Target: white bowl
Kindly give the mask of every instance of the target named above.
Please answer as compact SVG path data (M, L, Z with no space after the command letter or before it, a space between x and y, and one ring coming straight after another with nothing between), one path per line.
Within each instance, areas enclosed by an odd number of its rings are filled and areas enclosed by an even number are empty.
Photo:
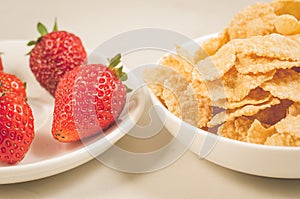
M295 179L300 178L300 147L288 147L268 146L242 142L219 136L197 128L190 125L184 122L179 118L175 116L168 110L164 106L153 93L150 92L151 99L156 108L158 106L160 113L163 109L164 114L158 114L165 126L173 136L178 139L182 139L182 136L177 136L180 134L190 134L194 134L192 142L182 140L183 144L189 144L188 148L200 157L205 159L223 167L237 171L249 174L260 176L278 178L284 178ZM204 42L203 41L216 35L214 34L199 38L195 40L198 43Z

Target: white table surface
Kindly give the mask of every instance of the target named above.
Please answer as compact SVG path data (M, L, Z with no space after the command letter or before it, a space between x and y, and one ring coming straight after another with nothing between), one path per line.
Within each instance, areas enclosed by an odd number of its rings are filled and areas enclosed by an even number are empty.
M0 185L0 198L101 198L144 199L219 198L300 198L300 180L271 179L243 174L220 167L198 157L191 152L187 152L170 166L161 170L146 174L132 174L124 173L108 168L95 159L83 165L69 171L47 178L29 182L7 185ZM59 21L59 26L80 36L88 48L92 49L113 36L126 31L145 27L164 28L178 32L192 38L219 31L227 24L237 11L246 6L257 1L254 0L229 0L225 1L215 0L175 0L171 1L163 0L127 0L123 1L111 0L88 0L84 1L64 0L53 0L49 1L37 0L20 1L14 0L7 1L0 0L0 40L15 39L24 39L29 40L37 37L36 26L37 21L41 21L51 27L56 16ZM120 145L130 144L125 139L119 141Z

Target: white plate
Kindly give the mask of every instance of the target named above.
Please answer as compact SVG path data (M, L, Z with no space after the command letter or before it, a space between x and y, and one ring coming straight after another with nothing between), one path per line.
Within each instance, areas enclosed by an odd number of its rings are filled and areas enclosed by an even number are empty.
M194 133L194 139L190 147L191 151L197 154L200 158L204 158L218 165L237 171L249 174L260 176L278 178L300 178L300 147L281 147L269 146L247 143L222 137L194 127L184 122L166 109L152 92L151 94L151 98L154 104L158 106L160 111L164 109L164 114L157 114L162 117L161 119L165 124L166 128L176 137L179 132L188 133ZM213 34L196 39L196 43L200 43L207 39L217 35Z
M60 143L52 138L51 129L54 99L40 86L31 72L29 66L29 57L24 55L31 49L26 47L26 41L0 41L0 52L4 53L2 58L5 71L17 75L23 81L27 82L27 87L28 101L33 110L35 121L35 138L25 158L18 165L12 165L0 164L0 184L14 183L28 181L42 178L63 172L78 166L92 159L106 150L132 128L141 115L144 107L143 101L140 94L136 93L129 97L131 102L128 102L120 118L121 122L108 130L105 136L100 135L91 139L84 143Z

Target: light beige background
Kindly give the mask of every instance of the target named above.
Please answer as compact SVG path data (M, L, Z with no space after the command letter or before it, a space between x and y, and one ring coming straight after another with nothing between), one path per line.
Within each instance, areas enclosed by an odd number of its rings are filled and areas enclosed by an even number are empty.
M201 160L191 152L187 152L184 156L167 168L153 173L145 174L129 174L118 172L106 167L95 160L89 162L79 167L58 175L43 179L30 182L11 185L0 185L0 198L105 198L112 199L117 198L144 199L219 198L300 198L300 180L285 180L262 178L239 173L215 165L205 160ZM88 48L92 49L104 41L121 32L138 28L149 27L164 28L176 31L192 38L219 31L227 24L236 12L247 5L254 3L254 0L229 0L225 1L217 0L175 0L171 1L163 0L128 0L124 1L110 0L105 1L87 0L83 1L59 0L46 1L38 0L19 1L13 0L0 0L0 40L15 39L32 39L37 37L36 26L37 21L42 21L48 26L52 25L55 17L59 18L59 26L80 36ZM119 144L126 145L126 140L122 139Z

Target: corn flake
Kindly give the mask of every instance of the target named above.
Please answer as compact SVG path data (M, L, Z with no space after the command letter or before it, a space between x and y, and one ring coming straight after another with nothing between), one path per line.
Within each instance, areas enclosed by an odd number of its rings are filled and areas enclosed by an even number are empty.
M299 90L300 86L300 74L292 70L286 69L288 70L278 70L272 79L268 81L263 83L261 86L264 90L269 91L272 95L281 99L289 99L296 102L300 102L300 94Z
M289 115L287 117L283 119L275 125L276 130L280 133L284 133L286 132L293 133L299 135L300 135L300 115L295 116Z
M264 144L266 145L277 146L290 146L288 147L295 146L300 146L300 138L294 134L288 133L284 132L286 133L278 133L274 134L270 137L268 137Z
M144 70L143 74L143 78L148 87L152 90L155 95L164 103L164 101L162 97L162 95L164 88L164 81L170 77L173 76L178 76L178 75L173 69L165 67L158 67L154 68L148 68Z
M273 98L267 102L261 104L255 105L247 105L243 107L237 109L229 110L225 111L227 112L227 116L228 120L229 120L236 117L245 116L252 116L260 111L280 103L280 102L277 98Z
M251 120L246 117L241 117L230 120L226 122L221 126L218 129L218 135L228 138L241 141L247 141L247 133L253 121L254 120Z
M274 21L276 17L275 11L273 7L270 5L266 3L259 3L252 5L241 11L235 16L233 18L231 22L228 27L228 32L230 40L238 38L247 38L258 35L266 35L274 32Z
M174 92L169 89L164 90L162 98L169 110L177 116L183 118L184 121L193 124L196 122L195 126L201 128L206 126L211 117L212 113L212 109L210 106L211 102L210 101L207 87L205 82L197 81L192 81L191 71L193 67L192 63L180 56L171 54L166 56L161 59L160 64L173 69L186 79L183 81L191 82L185 91L181 89L176 88L180 86L174 84L183 84L178 81L174 80L180 78L175 76L171 79L174 81L169 80L164 82L164 87L169 86L170 88L175 87L175 90L180 92L176 94L183 97L185 100L178 101L178 97L174 97ZM185 118L186 116L190 117L192 114L189 112L194 112L195 108L198 108L198 115L193 118ZM189 95L186 93L196 93L196 100L189 100L188 97ZM188 110L188 107L193 107L191 111ZM177 46L177 50L181 51L180 50ZM179 106L180 103L183 106ZM194 103L197 102L197 104Z
M287 37L296 42L300 44L300 34L297 34L288 36Z
M274 6L275 13L278 15L282 15L287 14L291 15L295 17L299 20L300 20L300 4L299 0L276 0L278 1L271 2L270 4L273 8Z
M273 58L259 57L255 55L251 55L239 54L237 56L237 60L238 60L235 66L239 73L246 74L251 73L255 74L268 72L277 69L290 69L294 67L300 66L300 61L291 61L275 59Z
M259 111L256 115L252 116L255 120L256 119L265 124L272 125L276 124L278 122L284 118L286 117L286 112L293 102L289 100L281 100L280 103L263 110Z
M295 102L288 108L287 113L287 114L292 116L296 116L300 115L300 103L296 102Z
M219 49L229 41L229 37L227 28L226 28L220 33L219 33L217 37L214 37L208 40L203 42L200 49L195 53L195 58L194 56L195 63L196 63L203 59L208 55L211 56L215 54Z
M260 86L263 83L271 79L275 73L275 69L274 71L270 71L266 73L252 74L244 74L238 73L238 71L234 68L233 68L225 74L222 78L222 82L223 84L226 97L229 102L239 101L246 97L250 92L251 90L256 88Z
M200 116L199 117L198 103L195 94L192 89L188 84L188 83L183 77L179 76L170 76L164 83L164 89L162 95L165 102L166 106L170 112L171 112L175 115L181 118L186 122L190 123L192 125L197 126Z
M214 115L209 123L209 127L213 127L221 124L226 121L232 120L235 118L243 116L252 116L259 112L261 110L263 110L280 103L280 99L279 101L277 98L273 98L270 100L262 104L256 105L247 105L238 109L226 110L215 115Z
M163 57L160 62L160 65L167 67L169 67L176 71L177 73L181 75L189 82L191 82L192 78L190 74L191 74L194 67L191 63L181 57L177 55L170 54L168 55Z
M215 106L226 109L235 109L243 106L252 104L253 105L260 104L270 100L272 96L271 95L271 94L258 87L258 88L251 90L249 94L243 99L241 101L237 101L229 102L224 99L220 99L214 102L214 106Z
M194 73L194 77L198 77L201 81L205 81L209 80L211 81L217 79L221 77L234 66L236 58L235 54L234 45L231 45L231 43L227 43L229 44L224 45L217 53L212 56L208 57L201 61L196 64L193 73Z
M267 128L261 124L258 120L254 120L254 121L251 125L247 133L247 142L259 144L264 144L267 138L271 136L276 133L277 133L275 127L273 126Z
M275 26L277 33L284 35L288 35L299 34L300 32L300 23L297 19L297 18L291 15L286 14L278 16L275 20Z
M199 118L197 125L200 128L207 127L208 123L211 119L213 114L212 112L213 110L211 106L210 107L211 102L209 98L204 97L197 95L198 104L198 108Z
M192 86L192 88L196 91L194 92L198 94L197 95L204 97L209 98L210 95L207 84L205 83L207 82L203 82L198 80L193 80L190 85Z
M251 55L255 55L259 57L273 58L275 59L291 61L300 61L300 43L296 42L295 40L285 36L278 34L273 33L273 34L262 36L254 36L250 38L244 40L241 45L237 45L237 52L242 54Z

